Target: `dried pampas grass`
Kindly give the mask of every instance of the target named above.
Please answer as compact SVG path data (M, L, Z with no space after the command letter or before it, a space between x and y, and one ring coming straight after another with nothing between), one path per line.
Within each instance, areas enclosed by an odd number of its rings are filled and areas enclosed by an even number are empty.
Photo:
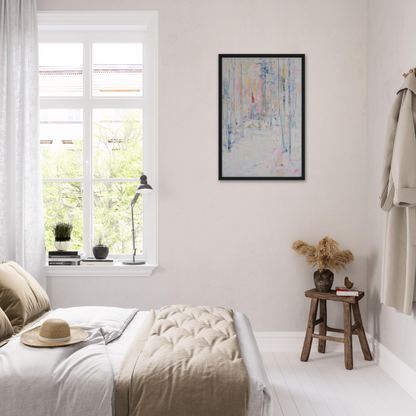
M295 241L292 246L292 249L300 255L305 256L307 264L313 267L318 266L320 271L327 269L334 270L339 273L342 267L346 270L346 265L350 263L354 260L354 256L350 250L339 250L339 243L328 237L326 237L319 241L316 247L300 240Z

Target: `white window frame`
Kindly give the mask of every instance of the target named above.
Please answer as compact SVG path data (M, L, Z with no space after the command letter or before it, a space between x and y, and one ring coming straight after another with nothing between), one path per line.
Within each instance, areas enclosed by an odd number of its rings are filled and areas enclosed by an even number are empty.
M40 97L40 109L73 108L83 108L83 126L84 138L92 137L92 108L139 108L143 110L143 172L147 175L149 184L154 188L153 192L142 195L143 201L143 253L136 255L136 259L145 259L147 264L138 266L127 266L118 261L117 266L108 268L60 267L46 266L46 276L98 275L97 276L125 275L149 276L158 264L157 242L158 182L157 156L158 128L158 17L157 12L133 12L38 12L39 43L83 43L84 62L83 71L83 97ZM143 89L143 97L92 97L92 83L90 78L92 73L92 43L109 42L114 41L122 43L143 43L143 64L144 68ZM93 218L92 205L92 187L94 182L116 181L129 182L137 182L137 179L93 179L91 162L93 149L92 141L83 140L84 161L83 178L70 178L83 183L84 189L84 198L91 198L86 203L83 212L84 231L92 229ZM92 246L91 236L89 232L84 232L84 251L88 253ZM132 254L111 255L119 260L130 258ZM50 182L67 181L69 179L45 179Z

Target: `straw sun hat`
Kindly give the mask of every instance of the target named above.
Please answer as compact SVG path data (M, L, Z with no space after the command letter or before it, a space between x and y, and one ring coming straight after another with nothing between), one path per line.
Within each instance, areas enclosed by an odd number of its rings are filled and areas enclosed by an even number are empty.
M21 342L26 345L36 347L55 347L75 344L83 341L88 337L88 333L81 329L77 328L70 328L68 323L64 320L60 319L49 319L44 321L42 325L22 333L21 338Z

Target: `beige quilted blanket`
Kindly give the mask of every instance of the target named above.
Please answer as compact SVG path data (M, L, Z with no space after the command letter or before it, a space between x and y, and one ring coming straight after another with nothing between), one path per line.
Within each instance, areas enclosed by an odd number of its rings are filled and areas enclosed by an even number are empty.
M178 305L164 307L159 311L151 311L123 360L116 384L116 416L247 416L249 389L249 381L247 371L242 358L233 319L233 312L226 308Z

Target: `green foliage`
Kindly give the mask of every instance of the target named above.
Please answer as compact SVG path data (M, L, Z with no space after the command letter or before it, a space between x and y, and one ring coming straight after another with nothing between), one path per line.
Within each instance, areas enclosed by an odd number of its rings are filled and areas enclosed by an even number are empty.
M42 148L42 178L82 178L83 174L82 163L82 153L83 143L82 138L78 137L72 138L73 145L69 148L63 145L59 146L46 146Z
M99 181L99 179L126 178L139 178L142 170L142 110L136 110L101 110L95 110L94 116L93 167L94 182L92 193L93 202L94 236L101 234L101 241L110 245L112 253L132 253L131 216L130 203L134 196L139 180L132 182ZM57 222L69 222L73 223L72 248L77 249L83 248L83 233L89 231L83 229L83 183L69 179L68 182L47 182L43 184L46 245L48 250L53 249L54 236L50 229L51 225ZM80 178L80 167L76 153L82 154L82 140L74 141L73 149L52 147L42 151L42 167L43 177L57 177L56 172L66 178ZM143 238L142 221L142 200L140 197L134 208L136 235L136 244L138 252L142 251Z
M101 230L97 233L95 246L107 246L107 245L104 241L104 236Z
M71 235L73 227L72 223L57 222L52 229L55 237L55 241L61 241L59 242L66 241L70 241L71 239Z
M43 185L44 207L45 231L45 243L48 250L53 250L55 238L52 229L54 223L61 222L71 222L73 225L72 240L72 249L82 249L83 245L83 223L82 200L82 183L76 182L60 182L54 183L46 181Z
M142 164L143 157L142 138L142 110L95 110L94 117L94 140L93 144L94 150L94 178L139 178L143 169ZM119 118L121 122L114 122Z

